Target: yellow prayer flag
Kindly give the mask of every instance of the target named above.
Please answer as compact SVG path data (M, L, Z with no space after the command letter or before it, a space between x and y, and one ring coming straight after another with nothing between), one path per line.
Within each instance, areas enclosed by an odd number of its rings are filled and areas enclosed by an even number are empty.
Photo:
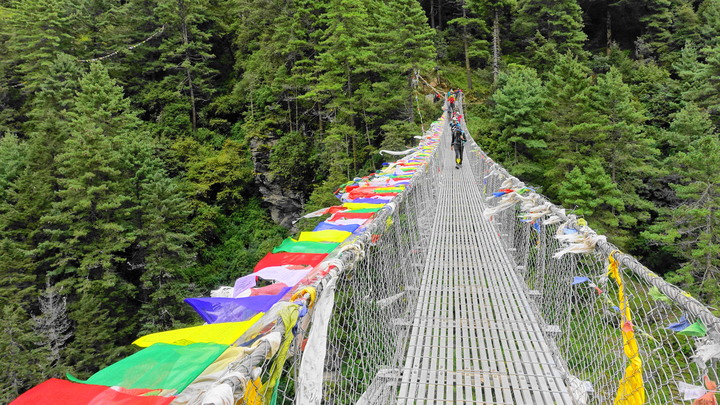
M620 324L623 341L624 352L629 361L619 385L613 405L641 405L645 403L646 396L645 393L642 372L642 361L640 357L638 344L634 334L630 309L627 302L624 292L624 284L619 269L618 262L614 259L613 254L620 251L615 250L609 256L609 265L608 270L609 276L617 282L618 286L618 300L621 317L621 324Z
M243 404L250 405L262 405L263 399L259 392L262 391L263 385L259 377L257 379L248 383L244 392L242 400L238 402Z
M347 231L333 230L320 230L322 231L306 232L301 232L298 241L303 242L331 242L338 243L342 242L349 237L352 233Z
M231 345L265 313L259 313L250 319L240 322L220 323L203 325L155 333L143 336L132 343L140 347L148 347L156 343L164 343L178 345L188 345L194 343L213 343Z
M381 204L359 203L344 203L343 206L350 210L360 209L375 208L379 208L386 204Z

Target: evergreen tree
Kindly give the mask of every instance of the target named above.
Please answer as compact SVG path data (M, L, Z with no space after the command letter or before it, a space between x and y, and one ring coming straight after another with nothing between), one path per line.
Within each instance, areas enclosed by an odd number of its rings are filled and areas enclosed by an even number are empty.
M654 172L651 165L658 153L653 140L647 137L644 124L646 117L642 105L635 99L629 86L623 82L621 75L612 68L608 73L599 77L594 92L593 108L601 115L593 148L596 154L604 158L606 170L613 181L623 193L626 209L634 212L619 216L621 225L633 226L640 220L648 217L647 210L653 206L638 195L643 187L643 179L652 176Z
M669 122L670 116L679 109L680 91L677 85L677 81L672 78L670 72L666 69L653 61L648 62L636 61L631 66L633 67L626 73L622 73L626 83L630 85L631 89L648 113L648 121L654 128L666 128Z
M507 72L501 75L501 86L492 97L494 103L493 116L493 122L497 139L497 147L494 152L501 160L505 166L519 176L526 176L530 179L536 180L542 171L538 164L541 154L546 147L541 119L543 113L544 101L542 91L542 84L534 69L521 66L515 66Z
M680 53L680 57L672 65L675 72L680 79L679 84L681 96L684 101L696 102L704 97L705 94L711 91L707 82L703 81L703 76L706 65L699 61L699 55L697 47L693 43L687 42Z
M671 0L644 0L646 10L644 16L639 19L644 25L644 33L642 37L643 40L651 50L655 56L665 55L667 52L671 43L672 35L670 31L672 24L673 13Z
M4 370L0 374L0 383L3 388L0 392L0 402L9 403L23 392L44 379L42 371L37 365L42 364L42 353L37 350L32 350L38 339L32 329L30 320L25 311L20 305L3 305L0 321L0 350L4 355L0 357L0 367Z
M468 8L478 15L484 15L486 12L491 14L492 18L492 59L493 81L494 85L498 82L500 70L501 48L501 19L509 15L511 7L516 5L516 0L468 0Z
M27 148L27 144L19 140L17 136L11 133L7 133L0 138L0 200L5 200L7 197L7 192L10 187L19 176L23 170L26 163L25 155Z
M50 67L58 54L71 48L76 12L75 4L67 0L51 0L40 2L29 0L18 0L12 3L12 17L4 21L8 22L3 31L9 37L6 47L7 55L2 56L7 59L4 63L11 64L13 70L11 84L21 87L25 95L33 94L46 76Z
M484 19L476 16L472 16L468 14L468 6L464 0L462 3L462 17L451 20L447 23L457 25L463 45L463 50L465 62L467 86L467 89L472 90L472 80L471 59L481 58L483 60L487 60L489 56L487 49L488 42L483 39L476 39L487 32L487 28Z
M577 166L567 173L565 181L560 182L557 193L563 207L574 208L576 215L584 216L590 221L590 225L600 234L615 233L620 224L617 215L624 211L623 194L604 169L600 159L594 158L576 162Z
M689 103L674 115L673 119L664 137L663 148L664 155L673 159L676 154L687 151L690 144L701 138L709 136L716 131L708 114L693 103Z
M700 18L696 12L692 1L684 0L678 0L672 18L672 29L673 33L670 39L670 46L673 51L677 52L684 47L687 42L695 43L699 43L701 39L700 28Z
M513 26L514 32L520 36L521 42L530 47L533 42L538 42L535 38L536 32L545 40L555 46L559 55L568 52L578 56L584 56L583 45L587 38L583 31L582 12L576 0L518 0L518 14ZM536 43L536 47L542 46Z
M157 132L167 138L174 139L186 135L192 135L201 139L212 139L214 135L208 131L208 120L204 110L214 92L213 78L218 72L210 63L214 57L210 38L217 23L217 18L208 4L204 2L181 0L158 0L152 14L158 18L158 23L165 27L162 42L158 45L159 58L151 63L152 74L159 76L160 80L150 80L142 95L143 104L157 117ZM203 126L203 131L195 132Z
M592 96L593 88L589 69L579 62L578 58L568 53L560 56L552 71L548 73L547 80L543 90L544 109L546 117L544 127L547 137L548 149L548 157L543 161L548 163L546 171L546 178L543 183L551 195L555 194L560 183L565 180L568 172L587 157L593 157L597 154L592 148L595 133L599 124L597 114L592 107Z
M699 31L703 42L699 42L706 46L710 46L717 45L720 40L720 0L704 0L698 8L697 14L700 19L700 27Z
M720 143L716 133L699 139L692 143L687 152L679 153L674 160L678 173L682 176L680 183L671 185L679 197L683 199L683 203L669 211L664 219L642 234L646 237L668 246L674 250L682 259L681 267L668 277L668 281L679 284L683 288L692 293L698 295L701 301L713 306L720 304L720 291L717 280L720 275L720 214L717 208L720 201L720 177L717 168L720 163Z
M194 242L188 223L191 213L190 205L185 196L186 190L179 185L177 181L168 177L159 160L153 156L152 144L141 134L131 134L122 151L124 158L123 170L129 179L129 185L134 203L131 215L131 229L134 234L133 243L126 255L128 259L127 265L130 271L139 273L139 300L143 303L137 315L147 333L172 327L177 319L187 319L188 309L181 301L188 291L183 274L192 262L192 247Z
M703 52L705 54L706 62L700 75L700 80L705 83L705 90L697 101L698 105L705 108L710 115L716 126L720 126L720 41L718 41L712 46L704 49Z
M91 374L104 367L117 361L134 350L129 344L136 336L138 326L133 320L136 310L128 305L118 305L126 302L137 294L133 288L113 273L107 272L95 280L83 279L76 282L77 299L68 306L70 319L74 325L73 336L64 350L64 356L68 372L80 378L87 378Z
M50 74L38 85L39 91L34 98L28 115L29 120L23 125L29 138L24 147L25 150L18 167L12 164L2 165L8 169L23 167L22 171L15 173L13 181L4 189L4 198L0 198L0 270L0 283L4 297L12 301L28 304L34 292L34 282L37 276L43 277L47 268L38 266L38 258L30 254L46 239L40 224L40 218L48 213L55 198L58 172L55 157L63 148L63 144L67 136L68 112L72 105L81 72L70 56L60 54L49 70Z
M52 210L41 219L49 238L40 245L40 250L47 255L56 273L70 273L85 277L96 272L95 277L125 261L121 254L132 242L128 227L130 197L125 188L126 177L122 170L122 160L121 147L125 140L123 135L137 128L139 121L130 111L128 100L123 98L122 90L111 80L102 65L96 63L92 65L89 73L81 79L79 91L69 127L71 134L65 144L65 151L56 157L59 173L63 176L58 179L60 189L57 193L59 200L53 204Z

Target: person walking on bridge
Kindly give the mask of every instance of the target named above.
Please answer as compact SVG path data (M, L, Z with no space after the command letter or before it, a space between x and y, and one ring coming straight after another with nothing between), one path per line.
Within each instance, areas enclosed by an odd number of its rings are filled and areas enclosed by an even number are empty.
M452 130L452 135L451 148L455 150L455 161L456 165L455 168L458 169L462 166L463 156L464 144L467 140L464 131L459 123L456 125L451 126Z

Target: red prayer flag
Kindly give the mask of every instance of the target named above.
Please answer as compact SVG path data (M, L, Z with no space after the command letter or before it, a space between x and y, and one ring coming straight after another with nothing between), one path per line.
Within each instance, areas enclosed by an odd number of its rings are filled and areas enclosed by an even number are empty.
M285 265L299 265L316 266L326 258L329 254L299 253L282 252L280 253L269 253L255 265L254 270L256 272L267 267Z
M32 388L13 401L10 405L33 405L42 404L65 405L98 405L102 404L123 405L168 405L174 400L174 396L165 397L155 396L138 396L131 393L148 392L155 390L132 390L114 389L106 386L78 383L52 378Z

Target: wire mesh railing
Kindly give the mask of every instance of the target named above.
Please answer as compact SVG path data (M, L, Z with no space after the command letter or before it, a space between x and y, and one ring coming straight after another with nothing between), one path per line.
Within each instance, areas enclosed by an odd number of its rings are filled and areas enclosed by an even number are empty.
M704 375L717 382L720 371L720 320L705 306L677 287L666 282L631 256L622 253L603 236L596 234L583 220L555 205L513 176L484 153L474 142L470 141L466 149L476 182L487 198L486 217L491 220L515 263L517 274L525 281L527 294L544 324L543 329L548 340L554 343L554 355L564 367L566 383L578 404L684 404L701 394L712 397L712 385L704 387Z
M373 216L363 225L316 267L289 294L292 298L277 303L268 310L255 310L256 318L241 320L253 323L233 344L212 343L217 339L188 341L175 339L162 344L180 354L182 345L206 345L218 353L206 364L185 364L180 357L166 360L164 383L179 370L198 366L197 374L187 375L181 389L166 389L161 383L151 391L159 396L142 403L165 404L300 404L304 405L389 404L397 397L414 311L420 299L418 294L431 241L433 220L439 207L437 194L441 163L438 150L449 144L433 144L441 132L447 139L449 119L443 118L433 124L422 141L433 145L403 159L408 167L399 169L404 190L386 203L365 213L362 208L353 213ZM715 387L704 378L717 381L720 373L720 321L709 309L681 289L671 285L589 228L583 219L567 213L518 180L490 158L469 137L465 152L466 169L472 170L475 182L487 199L484 215L491 221L513 262L557 364L561 365L566 386L576 404L679 404L695 398L715 398ZM102 391L111 397L141 395L128 390L139 388L123 375L121 388ZM45 387L50 391L78 389L78 385L54 379ZM143 364L143 371L159 382L157 364ZM461 99L456 104L464 130Z

